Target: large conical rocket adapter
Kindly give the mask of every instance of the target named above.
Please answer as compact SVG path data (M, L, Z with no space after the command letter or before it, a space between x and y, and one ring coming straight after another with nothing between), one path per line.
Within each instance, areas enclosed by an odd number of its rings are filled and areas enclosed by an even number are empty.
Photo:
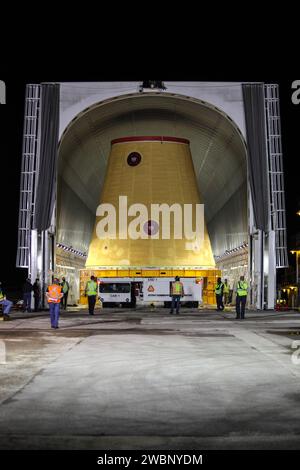
M112 267L214 267L215 264L204 218L200 230L196 229L196 212L201 207L201 199L198 189L188 140L180 138L156 136L122 137L112 141L105 180L97 212L95 227L92 237L86 264L86 268Z

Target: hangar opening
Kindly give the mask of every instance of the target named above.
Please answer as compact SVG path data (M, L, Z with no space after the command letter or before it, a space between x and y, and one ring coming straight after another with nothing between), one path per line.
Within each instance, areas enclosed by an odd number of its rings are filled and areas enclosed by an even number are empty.
M60 143L58 159L57 243L62 246L71 246L84 253L88 254L92 234L95 222L95 216L106 173L106 167L112 140L130 135L137 136L157 135L181 137L189 140L197 183L205 208L205 217L212 246L213 254L217 257L230 250L244 245L243 256L243 264L234 263L238 269L228 273L230 283L234 282L237 274L247 274L248 216L247 191L247 163L244 139L237 127L224 113L207 103L192 100L184 96L170 96L166 94L137 94L113 99L103 103L98 103L81 113L65 130ZM58 247L56 253L58 264L62 266L73 264L64 250ZM78 262L84 267L85 258L78 258Z
M101 100L91 97L87 100L82 99L82 86L79 107L69 103L68 113L60 107L61 124L57 160L57 179L52 226L43 240L43 233L35 233L29 251L32 257L42 251L42 258L36 263L35 272L43 271L48 262L48 274L54 272L68 276L73 286L73 302L77 302L80 296L80 270L85 267L95 222L95 216L105 178L112 141L130 136L168 136L189 141L190 149L197 186L205 207L205 220L216 266L233 286L243 273L251 282L251 304L262 309L266 301L274 304L275 288L273 279L273 292L267 295L264 288L266 276L276 277L276 266L270 260L270 252L276 248L271 237L255 226L255 209L253 205L253 188L250 183L249 166L249 141L247 149L246 139L250 134L240 129L244 122L236 123L225 110L211 102L191 95L168 92L173 86L167 86L167 91L155 90L131 93L118 94L114 92L108 97L104 94ZM72 88L65 84L61 84L69 101L72 94ZM269 168L264 180L272 185L272 176ZM248 132L252 122L248 119Z

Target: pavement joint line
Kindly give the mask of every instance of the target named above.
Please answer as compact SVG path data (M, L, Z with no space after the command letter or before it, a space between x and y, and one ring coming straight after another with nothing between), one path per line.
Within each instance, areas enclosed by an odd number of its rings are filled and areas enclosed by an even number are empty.
M23 433L10 433L6 434L0 434L0 438L6 450L8 441L10 448L16 449L15 445L19 445L18 449L27 449L29 444L31 449L38 449L43 448L56 450L61 449L65 450L69 449L116 450L146 450L155 448L161 450L176 450L191 449L195 450L198 446L202 450L211 449L215 450L222 449L232 449L234 450L243 449L247 450L266 449L266 443L269 450L271 445L272 449L280 450L282 449L299 450L299 434L273 434L253 433L237 435L235 433L223 435L198 435L192 434L188 435L162 434L157 435L149 434L140 435L130 434L126 435L110 434L100 435L102 434L35 434L33 433L29 436Z
M253 347L266 356L271 358L272 360L277 362L281 366L285 369L289 371L294 377L300 377L300 368L297 369L290 366L292 364L283 362L278 356L278 351L279 353L278 347L274 350L274 343L268 339L264 338L260 334L246 330L236 330L237 334L236 337ZM259 343L264 343L267 345L271 344L272 347L269 346L265 349L259 345L257 339L259 338ZM270 354L274 351L275 354Z
M30 379L23 384L19 389L14 391L12 395L7 398L1 401L0 399L0 408L1 406L6 404L13 400L15 396L22 392L30 383L34 381L35 378L39 375L50 365L54 363L57 359L61 357L62 352L58 352L57 355L48 362L40 367L30 378ZM82 337L84 338L77 338L77 341L76 341L67 348L63 353L68 352L74 348L87 338Z

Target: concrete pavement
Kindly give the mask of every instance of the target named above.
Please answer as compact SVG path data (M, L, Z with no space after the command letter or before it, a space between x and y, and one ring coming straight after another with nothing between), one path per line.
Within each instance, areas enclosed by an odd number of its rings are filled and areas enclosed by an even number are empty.
M95 317L89 317L86 312L67 312L62 314L59 330L50 330L47 312L28 316L16 313L11 322L0 322L0 341L6 353L6 363L0 365L0 449L256 449L300 449L300 363L297 359L298 344L292 349L293 341L300 340L300 313L248 312L245 321L234 321L234 314L183 309L180 316L171 316L163 309L134 311L105 309L96 311Z

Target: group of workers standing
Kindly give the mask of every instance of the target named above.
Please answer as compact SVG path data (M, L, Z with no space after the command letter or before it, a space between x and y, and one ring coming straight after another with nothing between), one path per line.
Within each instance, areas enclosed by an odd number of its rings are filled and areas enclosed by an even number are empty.
M34 311L36 312L40 310L41 306L42 292L40 282L38 278L36 279L34 284L32 284L30 278L28 278L23 286L23 312L31 312L31 297L33 291L34 303ZM68 281L66 281L65 277L62 277L61 283L58 278L54 278L58 280L58 284L61 286L63 295L60 300L61 305L66 311L69 289L70 289Z
M61 283L57 277L52 280L54 281L47 287L46 295L49 306L51 327L56 329L58 326L60 310L61 305L66 311L69 288L69 284L63 276ZM31 312L31 296L33 292L35 303L35 311L39 311L41 296L41 288L38 278L33 285L28 277L23 287L23 292L24 302L23 311ZM243 276L241 276L237 284L236 295L236 319L244 319L245 315L245 308L248 290L248 285ZM226 278L224 284L219 276L215 288L216 302L218 311L224 310L223 296L225 305L229 302L230 289ZM172 300L170 314L176 309L176 314L179 314L180 306L180 301L184 294L183 284L177 275L171 285L171 296ZM86 284L85 294L88 298L89 315L93 315L97 297L97 279L92 275L90 279ZM9 317L9 313L13 303L6 298L0 281L0 302L3 308L3 315L7 320Z
M61 284L58 278L54 278L53 283L48 286L46 294L48 301L49 306L51 327L55 329L59 328L58 323L59 323L60 305L66 310L67 304L67 300L69 288L69 285L63 276ZM94 314L94 309L96 301L97 293L97 282L95 277L91 276L90 280L86 283L85 294L88 298L89 312L90 316Z
M245 309L248 291L248 285L244 278L244 276L240 276L240 279L237 284L236 293L236 319L245 319ZM225 302L225 305L229 303L230 288L227 279L223 283L220 277L219 277L215 286L215 292L216 298L217 310L220 311L224 310L224 304ZM175 277L175 282L172 282L171 287L171 292L172 302L171 307L170 314L173 314L174 309L176 306L176 314L179 314L180 304L180 300L184 295L184 291L183 284L178 276ZM223 304L223 297L225 299Z
M58 278L54 278L52 284L48 286L46 294L48 301L51 321L51 325L53 328L58 327L58 319L60 306L66 310L69 290L69 284L63 276L61 283ZM33 292L34 302L34 311L38 312L41 308L42 289L38 277L32 285L31 281L28 277L23 285L23 312L31 312L32 294ZM10 319L10 311L13 305L13 302L7 299L1 283L0 281L0 305L2 305L3 313L3 317L6 321Z
M236 319L245 319L245 309L248 291L248 285L244 278L244 276L240 276L240 279L237 284L236 293ZM223 298L224 297L225 306L228 303L230 289L226 278L224 284L219 276L215 288L216 302L217 306L217 310L220 311L224 310Z
M63 276L61 281L56 277L54 277L52 283L47 287L46 294L47 300L49 307L51 327L57 329L59 321L60 308L67 309L68 294L70 289L68 281ZM36 312L40 310L42 294L42 289L38 278L33 285L31 279L27 278L23 286L23 312L31 312L32 291L33 292L34 302L34 309ZM89 314L93 316L97 294L97 282L95 277L91 276L90 280L86 283L85 294L88 298ZM9 313L13 305L13 302L7 299L1 283L0 281L0 305L2 305L4 319L8 320L10 317Z
M62 278L63 282L60 284L58 278L54 278L53 282L47 289L46 295L48 300L49 306L50 315L51 327L56 329L59 328L58 323L59 319L60 307L61 304L66 310L67 302L67 294L69 290L69 285L65 279L66 278ZM90 280L86 284L85 290L85 294L88 298L89 312L90 315L94 315L94 309L96 301L97 293L97 282L95 277L91 276Z

